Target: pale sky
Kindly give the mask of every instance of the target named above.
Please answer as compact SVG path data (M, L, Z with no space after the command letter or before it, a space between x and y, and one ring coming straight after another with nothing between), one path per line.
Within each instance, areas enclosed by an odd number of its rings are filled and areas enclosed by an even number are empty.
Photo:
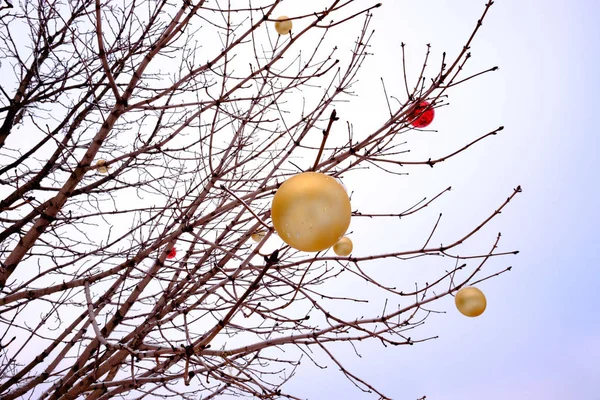
M495 3L472 47L471 72L497 65L500 70L452 90L449 107L439 110L431 127L438 133L414 134L408 138L412 155L442 156L502 124L506 130L455 159L434 167L413 170L393 191L380 182L365 179L345 183L350 187L360 185L360 192L353 197L353 205L366 206L375 201L371 190L386 194L379 204L391 211L452 184L452 194L430 212L432 218L443 211L447 238L456 230L464 231L489 215L519 183L524 190L499 218L473 240L486 247L498 232L502 232L501 249L522 251L518 256L504 259L493 266L514 266L510 273L478 285L487 294L488 308L479 319L463 318L454 308L450 297L435 305L448 313L431 316L415 336L439 335L439 339L409 347L386 349L377 342L359 344L360 359L345 345L333 353L345 360L349 369L394 399L413 400L425 395L427 399L454 400L477 399L596 399L600 372L598 361L600 357L600 276L597 226L600 222L598 204L597 152L600 148L594 116L598 109L600 29L597 24L600 7L595 1L538 1L500 0ZM456 0L387 1L374 14L374 56L364 67L356 110L369 106L369 112L385 112L379 77L401 94L400 42L407 42L407 55L421 57L426 43L431 43L433 60L439 60L442 50L451 55L459 50L483 9L484 1ZM376 399L375 394L363 394L347 381L332 363L322 372L306 362L287 390L308 399ZM431 226L420 229L407 220L406 224L360 225L353 220L355 254L388 250L417 231L427 231ZM383 230L377 241L370 242L373 232L360 233L360 228ZM404 280L401 265L391 275ZM362 118L353 113L353 123Z
M409 248L425 239L440 211L444 214L435 242L448 241L471 230L496 209L518 184L524 189L500 216L473 238L468 250L487 252L499 231L503 233L499 251L520 250L520 255L489 261L489 272L512 266L512 272L478 285L487 295L488 308L480 318L465 318L456 311L451 296L434 304L436 310L447 312L430 316L425 324L411 333L413 338L440 336L435 341L386 349L377 341L358 343L359 359L348 344L332 345L331 350L346 367L393 399L414 400L427 395L427 400L596 399L600 372L600 316L596 307L600 302L600 280L597 226L600 222L598 207L597 152L600 146L593 119L600 106L596 92L600 87L598 3L590 0L497 0L472 46L473 57L466 69L471 73L497 65L499 70L457 87L449 93L449 106L438 110L431 128L438 132L410 132L406 136L409 161L441 157L503 124L503 132L433 169L425 166L406 169L411 175L386 182L374 171L350 175L343 183L353 192L353 209L398 212L452 184L453 191L413 219L371 222L354 218L351 227L356 255L376 254ZM432 44L431 65L438 65L443 50L451 57L461 50L486 1L462 0L382 0L383 6L374 11L373 57L368 58L355 89L359 96L337 110L342 121L351 120L356 132L367 131L387 111L379 78L384 77L389 95L403 96L400 42L406 42L410 78L420 66L426 43ZM336 366L321 354L314 356L328 368L320 371L306 359L284 391L313 400L377 399L377 395L362 393L346 380ZM387 283L408 285L431 274L435 276L452 265L418 262L409 269L391 260L367 264L367 271ZM285 1L276 14L292 16L321 5L315 0ZM339 33L339 57L346 56L362 20ZM371 288L338 280L336 290L370 294ZM338 311L352 316L360 311L359 307ZM359 0L367 7L377 1ZM371 306L380 310L381 302Z

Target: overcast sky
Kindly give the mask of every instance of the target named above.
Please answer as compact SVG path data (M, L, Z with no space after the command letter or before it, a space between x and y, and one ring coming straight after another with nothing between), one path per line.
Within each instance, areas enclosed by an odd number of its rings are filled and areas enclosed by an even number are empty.
M433 169L417 169L393 188L358 177L345 183L352 189L361 188L353 199L353 208L374 202L372 189L384 194L379 204L400 207L452 184L452 194L431 211L431 216L444 212L445 237L473 226L494 210L519 183L524 190L498 219L474 239L476 245L488 246L497 232L502 232L501 250L522 250L518 256L501 260L494 267L513 265L513 272L479 285L488 297L488 310L476 320L463 317L454 310L451 297L435 305L448 313L431 317L415 336L440 335L436 340L409 347L386 349L377 343L359 345L360 359L344 346L337 353L353 371L395 399L414 399L426 395L428 399L458 400L473 399L598 399L600 344L600 281L597 228L599 224L597 162L600 145L595 123L598 110L600 28L597 23L600 7L596 1L538 0L500 0L496 2L472 48L471 72L497 65L501 70L452 90L449 107L439 110L431 127L439 132L408 136L411 158L419 155L440 156L497 127L506 126L500 135ZM379 76L401 96L400 42L406 42L409 58L421 57L426 43L431 43L433 59L438 60L443 50L452 55L459 51L483 8L484 1L462 0L385 1L374 17L374 56L366 65L361 76L356 111L362 107L364 118L384 109ZM318 370L306 363L287 390L309 399L358 399L374 397L358 392L330 362L327 370ZM417 228L408 221L401 227L384 224L367 226L353 220L355 254L390 249ZM375 243L366 229L384 230ZM291 15L292 4L283 4L281 13ZM340 116L359 124L357 114ZM403 269L397 268L396 277L403 280Z

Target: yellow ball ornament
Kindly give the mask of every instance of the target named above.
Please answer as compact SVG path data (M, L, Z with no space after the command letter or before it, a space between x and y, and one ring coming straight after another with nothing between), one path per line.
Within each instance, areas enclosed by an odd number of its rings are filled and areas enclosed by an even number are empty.
M251 239L256 242L259 242L265 237L266 233L267 232L261 231L256 231L251 235Z
M341 256L347 256L352 253L353 248L353 244L351 240L347 237L344 237L338 241L333 247L333 249L336 255Z
M96 164L97 171L100 173L104 174L108 173L108 168L110 167L105 166L106 162L107 161L103 159L99 159Z
M486 298L482 291L475 287L466 287L459 290L455 297L455 303L458 310L464 315L470 317L476 317L480 315L485 311L487 303Z
M331 247L344 235L350 225L351 213L350 201L348 195L340 183L333 178L322 173L306 172L294 176L285 181L277 191L272 201L271 216L275 230L283 241L295 249L310 252L322 251Z
M281 16L277 18L278 22L275 22L275 29L279 35L286 35L290 33L293 25L291 20L286 20L289 18L286 16Z

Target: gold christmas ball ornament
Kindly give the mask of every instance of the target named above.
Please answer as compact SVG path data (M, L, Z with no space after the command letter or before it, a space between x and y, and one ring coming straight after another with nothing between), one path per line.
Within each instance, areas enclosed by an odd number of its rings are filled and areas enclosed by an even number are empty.
M344 237L338 241L333 247L333 250L337 256L346 256L350 255L353 249L353 244L351 240L347 237Z
M286 16L281 16L277 18L278 22L275 22L275 29L279 35L286 35L290 33L293 25L291 20L286 20L289 18Z
M251 239L256 242L259 242L265 237L266 233L267 232L261 231L256 231L251 235Z
M99 159L96 164L97 171L100 173L104 174L108 173L108 171L109 167L105 166L106 162L107 161L103 159Z
M347 186L343 183L341 179L337 178L338 183L343 187L347 194L349 194L349 192Z
M322 173L306 172L294 176L288 179L280 186L275 195L272 202L271 216L275 230L283 241L295 249L308 252L315 252L327 249L337 243L347 230L350 224L351 214L350 201L348 195L340 183L333 178Z
M455 297L455 303L458 310L464 315L470 317L476 317L480 315L485 311L487 303L486 298L482 291L475 287L466 287L459 290Z

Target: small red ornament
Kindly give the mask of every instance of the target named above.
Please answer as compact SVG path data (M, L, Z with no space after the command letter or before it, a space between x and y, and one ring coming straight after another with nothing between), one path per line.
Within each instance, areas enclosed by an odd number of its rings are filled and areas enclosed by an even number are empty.
M435 114L433 107L431 107L430 103L426 101L422 101L409 116L409 120L411 120L411 125L417 128L425 128L433 121Z
M174 246L167 254L167 258L170 259L174 258L176 255L176 249Z

